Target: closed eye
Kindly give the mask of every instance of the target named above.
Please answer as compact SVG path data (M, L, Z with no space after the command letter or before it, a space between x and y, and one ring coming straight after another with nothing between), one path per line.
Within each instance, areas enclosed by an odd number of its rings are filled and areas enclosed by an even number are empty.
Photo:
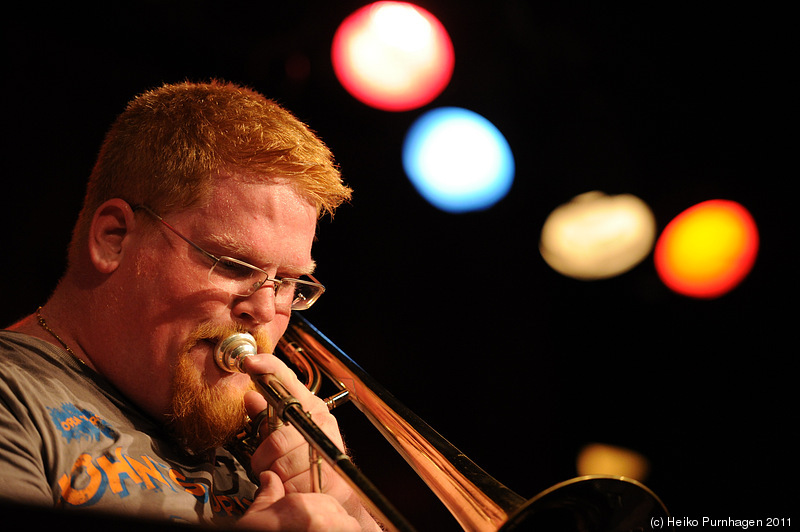
M214 270L219 274L232 279L247 279L263 273L242 262L228 257L221 257L218 262Z

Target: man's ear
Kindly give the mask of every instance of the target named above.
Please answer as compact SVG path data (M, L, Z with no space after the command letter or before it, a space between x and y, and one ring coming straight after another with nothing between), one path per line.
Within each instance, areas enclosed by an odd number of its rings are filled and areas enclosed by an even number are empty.
M96 211L93 218L89 234L89 250L92 263L99 272L109 274L116 270L123 258L126 240L135 225L135 219L133 211L129 204L123 200L117 198L106 201Z

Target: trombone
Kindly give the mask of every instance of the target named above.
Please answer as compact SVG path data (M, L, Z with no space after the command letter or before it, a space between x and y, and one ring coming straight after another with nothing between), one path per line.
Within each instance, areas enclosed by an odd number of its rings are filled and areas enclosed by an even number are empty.
M485 472L421 419L402 404L306 319L294 313L286 332L277 345L278 349L296 368L310 390L317 394L324 374L338 390L327 402L330 409L348 401L355 405L415 471L453 516L463 529L468 531L571 530L606 532L663 528L669 523L666 507L650 489L630 478L596 475L579 477L557 484L528 500L515 493ZM250 375L270 405L267 413L271 421L292 423L309 442L313 487L320 459L324 459L360 494L363 501L383 525L398 531L411 531L415 529L313 422L275 377L268 375ZM241 366L244 357L255 354L255 341L245 333L222 340L215 354L216 362L227 371L244 371ZM251 424L255 433L245 434L231 450L247 468L262 418Z

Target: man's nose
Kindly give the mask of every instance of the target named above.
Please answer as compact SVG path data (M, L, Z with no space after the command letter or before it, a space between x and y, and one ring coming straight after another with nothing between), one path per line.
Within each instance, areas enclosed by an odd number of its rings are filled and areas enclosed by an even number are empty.
M245 297L236 296L232 311L234 318L249 325L255 325L268 323L274 319L277 312L275 286L270 282L266 283L249 296Z

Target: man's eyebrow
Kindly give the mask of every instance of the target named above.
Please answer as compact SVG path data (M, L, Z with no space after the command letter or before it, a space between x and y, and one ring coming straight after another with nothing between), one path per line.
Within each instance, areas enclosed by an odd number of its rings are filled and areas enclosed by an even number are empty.
M244 245L237 239L227 234L216 234L214 235L207 235L207 241L213 245L224 251L222 254L243 260L250 257L252 251L252 247ZM316 270L316 263L313 259L308 265L299 266L291 265L285 265L280 268L281 277L298 277L311 274ZM271 264L252 264L263 269Z
M299 277L303 275L309 275L313 273L316 269L316 262L312 259L311 263L305 267L287 270L290 275L289 276L295 277Z
M210 244L216 246L219 250L224 250L224 254L234 256L234 258L246 256L252 249L244 245L238 239L226 234L208 234L204 239Z

